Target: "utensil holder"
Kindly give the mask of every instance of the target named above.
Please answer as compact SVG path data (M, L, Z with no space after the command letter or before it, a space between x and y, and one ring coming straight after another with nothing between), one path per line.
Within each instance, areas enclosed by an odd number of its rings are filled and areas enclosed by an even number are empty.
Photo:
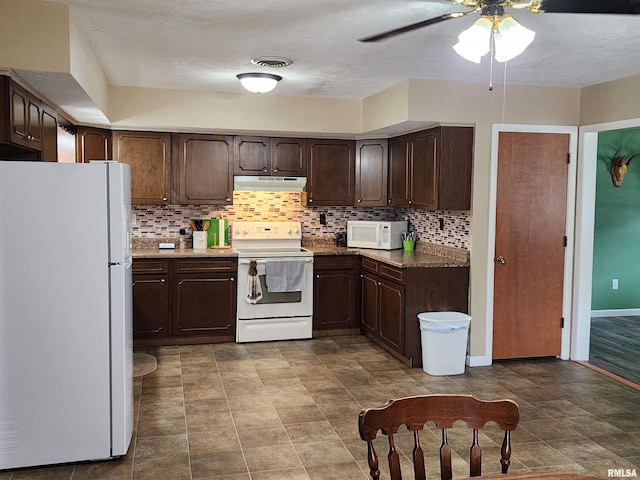
M207 250L207 231L193 231L193 250Z
M403 240L403 249L406 251L413 251L415 248L415 240Z

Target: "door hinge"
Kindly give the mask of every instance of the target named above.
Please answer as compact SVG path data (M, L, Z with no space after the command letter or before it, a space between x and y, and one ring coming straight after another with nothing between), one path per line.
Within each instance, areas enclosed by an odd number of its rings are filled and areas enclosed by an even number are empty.
M563 329L565 324L565 320L563 316L561 319L561 328Z
M567 154L567 164L570 164L571 155L569 151Z
M563 238L563 246L566 247L568 246L568 239L566 235Z

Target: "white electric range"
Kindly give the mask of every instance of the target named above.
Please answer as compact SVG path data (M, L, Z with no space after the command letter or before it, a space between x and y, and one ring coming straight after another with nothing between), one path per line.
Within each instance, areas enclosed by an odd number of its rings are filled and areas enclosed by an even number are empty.
M238 253L238 278L236 342L250 342L312 338L313 290L313 253L301 248L302 231L300 222L236 222L232 226L232 246ZM302 290L280 292L270 292L267 285L266 276L267 263L272 261L296 262L298 267L303 268Z

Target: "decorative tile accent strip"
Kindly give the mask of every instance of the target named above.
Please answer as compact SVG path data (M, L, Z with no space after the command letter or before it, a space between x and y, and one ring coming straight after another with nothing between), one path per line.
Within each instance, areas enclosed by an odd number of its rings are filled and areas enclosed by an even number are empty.
M470 211L425 211L408 208L366 207L305 207L300 204L300 194L285 192L234 192L234 204L229 206L205 205L158 205L132 206L132 213L135 217L135 223L132 227L134 238L165 239L175 240L179 238L179 229L184 228L190 237L189 220L195 218L228 218L230 225L235 221L299 221L302 225L303 236L308 241L323 241L333 245L336 233L346 231L347 220L400 220L406 217L409 221L409 229L417 232L418 243L436 244L468 250L470 234ZM327 225L320 225L320 214L326 214ZM440 220L444 228L440 231Z

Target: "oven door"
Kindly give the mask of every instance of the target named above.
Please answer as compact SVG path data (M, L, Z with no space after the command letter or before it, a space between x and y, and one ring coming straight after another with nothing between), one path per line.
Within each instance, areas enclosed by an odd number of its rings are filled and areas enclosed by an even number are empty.
M307 317L312 315L313 309L313 257L278 257L277 260L305 260L304 279L304 289L299 292L269 292L266 283L266 257L258 258L239 258L238 267L238 279L237 316L238 320L244 320L274 318ZM251 260L257 261L257 270L262 292L262 298L255 303L248 302L249 268Z

